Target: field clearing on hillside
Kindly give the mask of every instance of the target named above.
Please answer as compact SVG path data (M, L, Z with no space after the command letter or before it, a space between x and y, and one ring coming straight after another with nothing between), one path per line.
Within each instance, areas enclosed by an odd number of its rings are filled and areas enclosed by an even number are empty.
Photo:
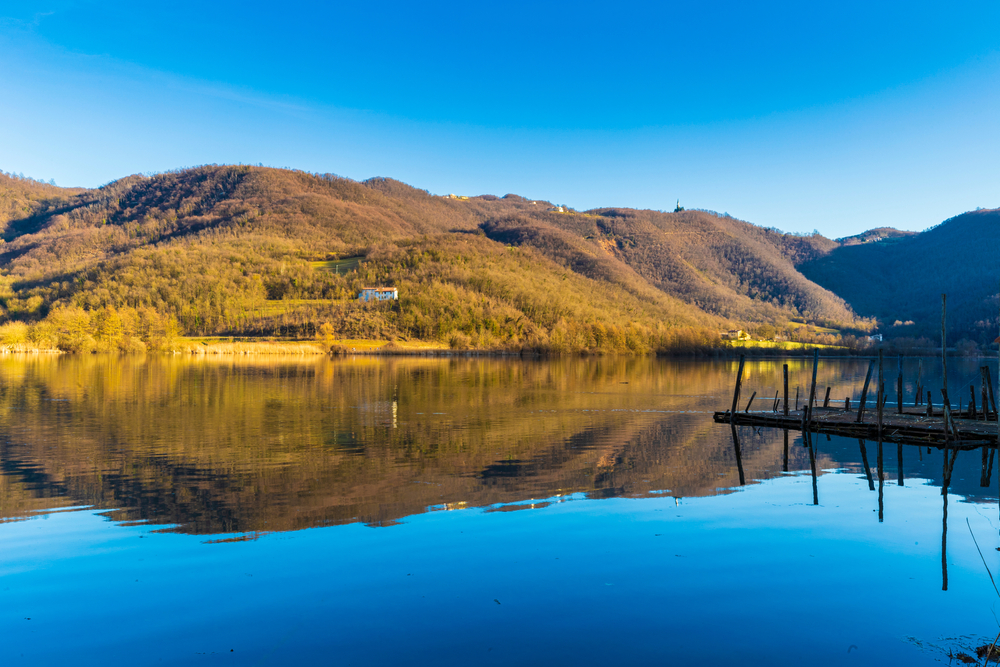
M792 330L805 328L812 332L821 333L825 333L836 334L840 332L836 329L798 322L790 321L787 326Z
M364 257L359 256L357 257L345 258L340 260L318 261L309 262L310 266L315 270L331 272L340 275L356 270L364 259Z
M268 300L254 313L263 316L270 316L286 314L292 312L299 307L308 306L323 306L335 303L344 303L344 302L327 299L286 299L282 300Z

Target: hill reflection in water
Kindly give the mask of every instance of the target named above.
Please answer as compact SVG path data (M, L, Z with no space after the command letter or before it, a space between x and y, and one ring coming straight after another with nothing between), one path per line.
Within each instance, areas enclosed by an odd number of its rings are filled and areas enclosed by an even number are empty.
M85 505L104 510L116 521L162 524L169 530L200 534L286 531L331 524L388 525L427 510L504 505L582 493L590 497L707 496L788 472L839 469L871 474L878 467L873 445L814 435L813 447L804 447L800 436L740 427L736 449L729 428L712 423L710 411L728 406L736 362L601 358L530 361L499 359L356 358L352 359L133 357L68 356L57 358L4 358L0 363L0 518L11 521L53 508ZM893 445L882 456L883 476L943 480L941 456L907 447L901 467ZM950 489L974 500L995 500L995 484L984 487L978 452L958 457ZM863 360L835 360L821 364L819 382L838 397L855 393L867 366ZM746 383L770 404L780 379L782 361L749 362ZM809 361L789 360L793 391L809 379Z

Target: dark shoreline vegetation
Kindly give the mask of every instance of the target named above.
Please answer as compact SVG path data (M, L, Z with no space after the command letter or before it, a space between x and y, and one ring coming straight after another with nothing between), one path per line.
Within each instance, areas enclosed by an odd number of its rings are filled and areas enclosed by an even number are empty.
M785 234L707 211L662 212L612 208L556 211L551 203L517 196L439 197L384 177L358 182L336 176L248 166L207 166L149 176L129 176L94 190L63 188L0 173L0 349L81 352L178 351L190 336L273 341L310 340L334 352L343 340L387 341L404 349L419 341L449 349L541 354L722 354L725 332L742 329L778 354L794 354L798 344L837 346L845 353L868 351L876 319L857 315L843 299L806 278L796 267L865 241ZM361 286L397 286L399 301L368 304L355 300ZM992 310L979 315L983 325L965 347L984 345ZM896 347L933 348L920 338ZM767 347L750 353L771 355Z

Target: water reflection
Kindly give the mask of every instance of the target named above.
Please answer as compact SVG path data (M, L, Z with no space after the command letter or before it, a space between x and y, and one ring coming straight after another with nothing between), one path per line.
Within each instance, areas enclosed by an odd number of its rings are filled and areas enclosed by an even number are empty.
M230 360L72 358L19 360L0 358L0 514L3 534L0 663L55 664L116 661L148 663L309 664L336 661L345 664L615 664L624 661L695 665L717 659L720 633L728 654L754 664L934 663L959 649L980 644L995 635L994 592L966 529L947 531L968 520L990 556L996 520L995 489L990 486L994 450L952 452L795 432L716 425L710 412L730 405L736 362L590 359L539 362L482 359ZM821 363L816 385L855 400L869 364L865 359ZM749 362L744 370L748 391L768 398L784 384L783 361ZM809 361L788 360L789 393L812 376ZM799 632L787 633L774 620L809 617ZM934 366L927 362L919 380L931 386ZM857 604L874 590L879 604ZM52 512L84 504L94 510Z
M203 534L277 531L353 522L384 526L431 508L499 505L581 492L597 497L654 495L705 496L789 472L808 471L812 479L812 504L820 504L818 478L829 468L862 471L874 489L865 442L853 450L840 439L826 440L822 451L809 433L790 449L788 432L733 427L726 438L707 414L729 401L735 361L669 361L650 359L573 359L549 361L474 359L271 359L105 358L88 356L51 359L5 357L0 363L0 423L6 435L0 443L0 519L11 520L56 507L87 505L102 509L117 521L158 523L177 531ZM784 365L798 387L813 371L808 360L746 362L745 382L767 396L784 382ZM820 363L818 382L848 396L871 367L865 359ZM996 497L988 482L993 453L984 452L974 487L971 460L957 482L961 494L988 501ZM921 456L904 464L901 446L896 448L896 484L909 474L952 488L951 467L931 471ZM882 443L877 444L878 516L882 520L885 471Z

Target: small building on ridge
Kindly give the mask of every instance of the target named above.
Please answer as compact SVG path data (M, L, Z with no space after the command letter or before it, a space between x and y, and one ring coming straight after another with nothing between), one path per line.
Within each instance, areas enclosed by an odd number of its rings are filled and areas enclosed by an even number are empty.
M359 293L358 300L367 302L372 301L398 300L398 289L394 287L363 287Z

